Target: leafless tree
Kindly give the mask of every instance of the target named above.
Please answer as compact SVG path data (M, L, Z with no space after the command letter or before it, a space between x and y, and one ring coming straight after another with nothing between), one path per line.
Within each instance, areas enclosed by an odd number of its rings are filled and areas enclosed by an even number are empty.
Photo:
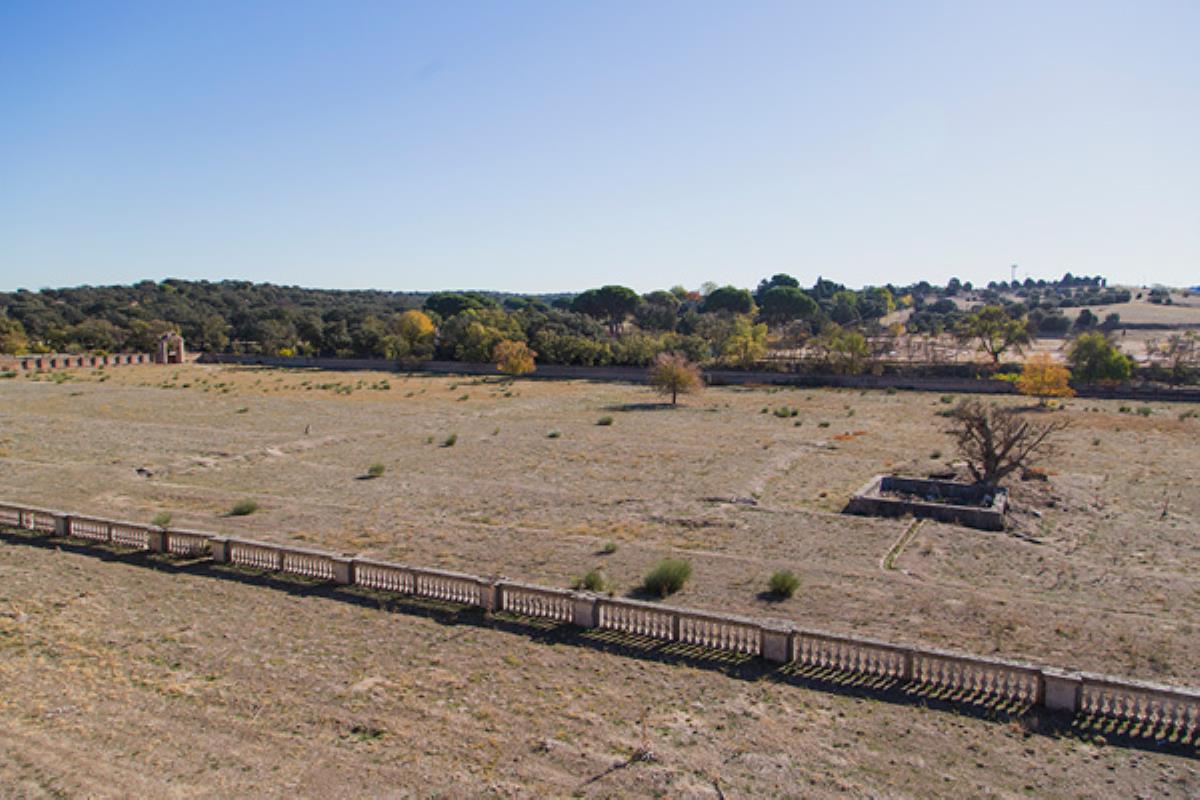
M1069 422L1066 418L1038 421L1023 415L1019 409L1002 407L972 399L963 401L952 414L955 424L948 432L954 437L960 454L966 459L970 472L976 481L994 487L1004 478L1016 470L1025 467L1033 456L1049 451L1053 435L1067 427Z

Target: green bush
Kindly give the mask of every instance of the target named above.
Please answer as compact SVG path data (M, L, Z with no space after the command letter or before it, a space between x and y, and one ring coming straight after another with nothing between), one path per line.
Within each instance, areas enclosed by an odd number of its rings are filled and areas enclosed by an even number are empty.
M1146 406L1142 406L1137 409L1137 413L1142 416L1147 417L1152 414L1152 409Z
M603 573L597 569L591 569L584 576L576 581L573 588L596 592L602 592L605 590L607 583Z
M152 520L152 524L158 527L165 527L169 525L172 519L172 513L164 511L156 514Z
M443 440L441 446L445 448L453 447L457 441L457 433L452 433L447 437Z
M244 516L249 515L257 511L259 507L256 501L245 499L235 504L228 513L232 516Z
M561 432L557 430L552 430L548 432L547 437L551 439L556 439L561 437Z
M605 415L598 419L596 424L599 426L611 426L614 420L612 416Z
M602 546L601 553L605 555L610 555L616 552L619 546L613 541L608 541Z
M643 588L646 592L664 598L682 589L692 575L692 568L689 562L679 559L664 559L644 577Z
M368 468L367 473L368 477L373 478L377 478L381 476L385 473L386 469L385 465L381 463L374 463Z
M793 572L786 570L780 570L773 573L769 581L769 590L772 595L781 598L791 598L799 588L801 584L800 580Z

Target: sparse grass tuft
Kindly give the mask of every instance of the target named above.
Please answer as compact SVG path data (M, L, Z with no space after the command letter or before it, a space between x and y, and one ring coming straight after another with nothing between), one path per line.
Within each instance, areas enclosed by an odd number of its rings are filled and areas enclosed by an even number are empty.
M386 469L384 464L376 462L371 465L370 466L367 471L367 476L371 478L376 478L380 477L385 473Z
M600 552L605 555L610 555L618 551L618 546L616 542L609 540L603 546Z
M172 513L164 511L155 515L152 520L152 524L158 527L167 527L170 523L172 519Z
M595 592L603 592L607 586L607 582L602 572L598 569L591 569L583 576L575 581L573 588L579 590L579 589Z
M611 426L614 421L613 417L606 415L598 419L596 425L601 426Z
M795 574L788 570L779 570L772 574L769 581L769 591L773 596L784 599L792 597L799 588L801 584L800 580Z
M646 592L664 598L681 590L692 575L692 568L689 562L679 559L664 559L647 574L643 581L643 588Z
M441 444L442 448L449 448L455 446L458 438L456 433L452 433L443 440Z

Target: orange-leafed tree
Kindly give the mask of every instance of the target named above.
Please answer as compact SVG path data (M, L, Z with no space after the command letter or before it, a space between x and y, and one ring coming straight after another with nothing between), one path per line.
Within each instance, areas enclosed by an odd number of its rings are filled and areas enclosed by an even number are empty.
M537 353L523 342L512 340L503 340L495 345L493 352L493 360L498 370L505 374L515 377L533 372L536 368L535 361Z
M1045 406L1049 398L1068 398L1074 396L1075 392L1069 385L1070 373L1069 369L1058 363L1048 354L1042 353L1030 357L1024 364L1021 375L1016 382L1017 389L1024 395L1039 398L1039 405Z

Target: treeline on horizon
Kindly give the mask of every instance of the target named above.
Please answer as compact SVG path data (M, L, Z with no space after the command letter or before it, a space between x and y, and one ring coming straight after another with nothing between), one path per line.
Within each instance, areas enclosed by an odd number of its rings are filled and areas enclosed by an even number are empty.
M402 361L434 358L475 362L490 361L496 344L507 339L528 343L542 363L589 365L645 365L660 351L680 352L695 362L750 366L772 348L811 348L833 363L852 366L866 356L870 339L912 334L963 333L983 306L995 317L1019 324L1029 335L1061 335L1073 327L1061 308L1128 302L1129 290L1108 288L1104 278L1067 275L1056 281L993 282L981 289L955 279L940 287L927 282L851 289L821 277L809 288L785 273L763 279L754 290L708 284L697 291L677 287L640 294L624 286L606 286L571 295L527 295L481 292L424 293L309 289L239 281L143 281L130 286L84 287L0 293L0 352L151 352L162 332L180 331L190 350L255 354L386 358ZM903 321L883 322L898 308L912 309ZM1084 312L1082 328L1103 325L1094 315Z

